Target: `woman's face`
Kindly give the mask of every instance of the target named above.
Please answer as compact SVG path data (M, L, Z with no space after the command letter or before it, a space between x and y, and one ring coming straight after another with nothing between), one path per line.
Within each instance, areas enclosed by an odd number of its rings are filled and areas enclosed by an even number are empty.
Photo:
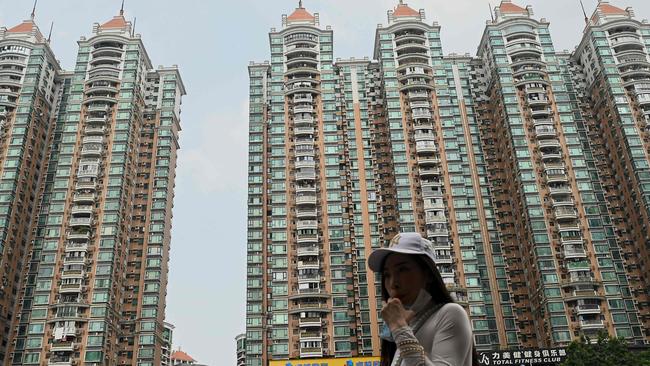
M405 305L412 305L415 301L421 289L425 288L427 281L425 273L412 255L395 253L389 255L385 261L382 274L384 286L386 290L391 298L397 298Z

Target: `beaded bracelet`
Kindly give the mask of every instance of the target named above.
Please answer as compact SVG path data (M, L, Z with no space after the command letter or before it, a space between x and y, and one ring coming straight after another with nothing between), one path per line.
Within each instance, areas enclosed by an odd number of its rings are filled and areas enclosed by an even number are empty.
M416 339L404 339L406 340L399 341L397 344L398 347L405 345L411 344L415 344L419 345L419 341Z

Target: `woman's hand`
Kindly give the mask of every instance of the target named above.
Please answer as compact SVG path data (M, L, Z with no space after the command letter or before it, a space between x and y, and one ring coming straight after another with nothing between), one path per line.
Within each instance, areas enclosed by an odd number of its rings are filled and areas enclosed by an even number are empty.
M382 319L386 322L392 332L393 331L403 326L407 326L409 321L413 318L414 312L404 308L400 300L396 298L390 298L384 305L381 311Z

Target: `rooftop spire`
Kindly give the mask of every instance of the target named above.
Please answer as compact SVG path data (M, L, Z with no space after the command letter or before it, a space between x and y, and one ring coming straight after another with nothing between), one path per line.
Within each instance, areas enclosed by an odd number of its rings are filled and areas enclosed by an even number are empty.
M50 43L51 39L52 32L54 23L54 21L52 21L51 24L47 39L47 42Z
M122 0L120 12L120 15L123 15L124 13L124 4L125 0Z
M35 0L34 3L32 11L30 16L32 21L33 20L35 19L35 13L37 2L39 0Z
M579 0L584 17L584 20L587 25L589 23L588 19L582 0Z
M297 7L302 8L303 8L303 5L302 0L299 0L299 6Z

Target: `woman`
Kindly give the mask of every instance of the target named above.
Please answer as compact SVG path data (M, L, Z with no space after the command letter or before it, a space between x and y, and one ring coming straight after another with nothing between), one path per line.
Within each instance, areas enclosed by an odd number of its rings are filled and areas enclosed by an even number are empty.
M469 366L478 365L473 348L473 339L469 319L464 309L459 305L454 303L435 265L432 244L418 233L402 233L395 236L388 247L377 249L369 256L368 263L371 270L382 274L382 296L385 304L381 312L382 317L385 323L381 333L381 366Z

